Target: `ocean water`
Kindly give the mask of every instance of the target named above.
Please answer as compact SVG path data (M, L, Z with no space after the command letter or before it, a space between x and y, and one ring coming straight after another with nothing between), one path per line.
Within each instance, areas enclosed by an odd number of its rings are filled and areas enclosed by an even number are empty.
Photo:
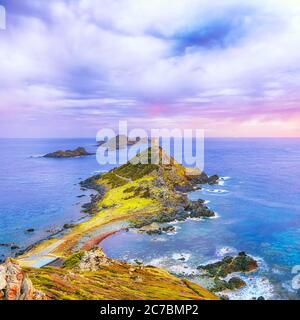
M209 201L208 206L218 213L217 218L202 220L189 220L183 223L174 223L177 229L175 234L156 236L142 235L135 232L120 232L107 239L101 244L104 250L109 256L129 261L136 259L155 265L164 267L175 274L184 276L203 284L197 273L196 266L217 260L226 255L244 251L258 259L260 267L258 272L243 276L248 284L247 288L228 294L233 299L249 299L263 295L265 298L298 299L300 295L292 285L292 281L295 276L292 272L293 267L300 264L300 164L300 139L206 139L205 144L205 170L210 174L217 174L223 177L221 184L213 187L205 186L203 190L193 192L189 195L191 199L201 198ZM81 145L89 151L96 151L95 141L91 139L56 139L48 140L10 139L0 141L2 153L0 160L0 244L17 244L21 249L49 235L49 230L58 229L65 223L74 222L86 217L81 211L81 205L89 201L89 194L80 190L79 182L95 173L109 170L113 166L100 166L94 156L69 159L47 159L39 156L60 149L72 149ZM0 258L15 254L10 247L0 246ZM29 228L35 228L35 233L25 232ZM83 194L87 195L82 198L76 198Z
M58 230L66 223L77 221L85 216L81 211L81 205L89 201L89 192L80 191L79 181L92 175L98 170L101 170L94 156L69 159L50 159L42 158L41 155L60 149L73 149L79 146L83 146L90 151L96 151L95 141L84 139L67 140L55 139L50 140L34 139L0 139L0 147L2 151L0 161L0 244L12 244L7 247L0 245L0 259L13 255L18 250L11 250L11 245L16 245L23 249L35 242L48 236L50 231ZM25 231L30 228L34 228L36 232L30 233ZM80 198L76 197L84 194L87 196Z
M107 239L101 244L107 254L113 257L129 261L139 259L150 264L164 267L175 274L189 277L194 281L205 284L198 276L196 267L220 259L224 256L244 251L256 258L260 266L259 271L242 277L249 285L245 288L227 295L232 299L251 299L255 297L263 296L267 299L299 299L300 293L295 286L293 290L292 281L296 274L292 274L292 268L300 263L300 139L207 139L205 143L205 170L210 174L217 174L223 177L221 184L213 187L205 186L203 190L190 193L190 199L204 199L209 201L207 205L219 214L216 219L190 220L183 223L172 224L177 227L176 234L155 236L143 235L133 232L120 232Z

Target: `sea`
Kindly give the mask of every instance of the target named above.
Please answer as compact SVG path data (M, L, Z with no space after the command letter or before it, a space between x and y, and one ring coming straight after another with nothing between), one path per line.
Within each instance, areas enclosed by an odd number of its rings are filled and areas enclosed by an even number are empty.
M197 266L217 261L228 255L234 255L243 250L258 261L259 267L257 272L239 276L246 281L247 286L237 291L224 293L231 299L255 299L262 296L266 299L300 299L300 139L244 139L206 138L204 146L204 170L210 175L217 174L221 177L220 184L213 186L206 186L189 194L191 200L206 199L207 206L217 213L213 219L191 219L184 222L171 222L177 231L166 234L154 235L141 234L134 230L121 231L104 240L101 245L108 256L131 262L136 260L164 268L176 275L184 277L206 286L211 285L198 273ZM53 159L41 157L45 154L61 149L74 149L79 146L85 147L89 152L96 152L97 147L94 139L0 139L1 154L0 163L0 259L15 255L17 252L61 229L65 223L77 223L88 218L81 208L83 204L89 202L91 192L82 190L79 183L90 176L110 170L115 165L100 165L94 156L81 157L68 159Z

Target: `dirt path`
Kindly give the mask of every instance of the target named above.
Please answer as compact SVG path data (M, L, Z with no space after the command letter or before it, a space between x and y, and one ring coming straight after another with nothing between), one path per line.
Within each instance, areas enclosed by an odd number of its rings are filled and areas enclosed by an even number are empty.
M128 182L132 182L132 179L128 178L126 178L117 174L115 174L118 178L122 179Z
M17 259L21 266L27 267L38 268L51 264L54 261L62 257L58 256L60 255L55 254L56 249L61 245L68 241L68 234L60 239L58 239L54 242L42 248L37 248L35 251L34 249L32 254L29 253ZM93 230L91 230L83 234L77 241L76 245L73 249L74 252L81 250L89 250L95 246L100 244L100 242L124 228L129 224L125 221L117 221L115 222L109 223L101 226Z
M24 256L26 257L17 259L21 266L39 268L50 263L51 262L55 260L59 257L51 253L56 249L56 248L64 242L63 238L62 240L58 240L52 244L40 250L29 256Z

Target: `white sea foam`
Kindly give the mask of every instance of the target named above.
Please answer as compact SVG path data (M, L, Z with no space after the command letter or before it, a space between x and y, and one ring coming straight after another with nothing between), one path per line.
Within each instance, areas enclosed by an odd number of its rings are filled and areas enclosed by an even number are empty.
M185 222L185 220L179 220L181 221L174 219L176 220L167 223L167 224L172 225L180 224ZM177 225L176 228L180 229L179 225L178 227Z
M154 237L156 238L151 238L150 242L151 241L161 242L165 242L168 240L166 238L160 237Z
M166 232L166 235L171 236L173 236L177 234L179 229L181 229L181 227L177 226L173 227L176 229L173 231Z
M272 285L268 279L264 277L244 276L238 276L243 279L246 283L247 285L243 288L238 290L226 292L227 293L223 292L232 300L251 300L255 297L256 298L262 296L266 299L271 299L275 297L275 294L274 289Z
M250 256L255 260L257 261L258 265L258 267L259 271L265 273L270 271L270 269L268 265L263 258L251 255L248 256Z
M228 176L224 176L226 177L220 177L220 180L225 181L229 180L230 179L232 178Z
M192 217L194 218L189 217L188 219L187 217L187 220L194 221L202 222L206 220L200 217L201 218Z
M216 212L215 211L215 215L211 217L189 217L185 220L189 221L188 220L192 221L203 222L208 221L206 220L216 219L220 218L220 215Z
M210 193L227 193L228 191L229 190L221 189L206 189L208 190L204 190Z
M189 266L185 264L182 264L178 265L173 265L168 268L168 271L179 276L191 276L199 274L198 270Z
M285 273L281 270L276 268L273 268L271 269L272 273L280 275Z
M206 218L207 219L219 219L220 217L219 213L217 212L213 212L216 214L214 216Z
M164 263L166 259L166 257L160 257L152 259L150 261L145 264L153 266L158 267L165 267L165 263Z
M233 255L237 254L237 250L234 248L229 246L225 246L225 247L220 248L216 250L216 255L219 257L223 257L230 254L235 254Z
M185 263L190 259L191 255L190 253L184 253L176 252L169 256L164 256L152 259L146 264L158 267L163 268L174 274L183 276L187 276L199 274L199 272L197 269L190 266ZM174 260L178 261L176 262L178 263L174 264ZM180 259L186 259L181 261Z
M172 255L172 259L177 260L181 260L186 262L187 261L190 259L191 255L190 253L173 253Z
M101 170L96 170L91 173L91 174L95 174L104 173L108 171L103 169Z
M45 156L42 154L39 154L35 155L31 155L30 158L42 158Z

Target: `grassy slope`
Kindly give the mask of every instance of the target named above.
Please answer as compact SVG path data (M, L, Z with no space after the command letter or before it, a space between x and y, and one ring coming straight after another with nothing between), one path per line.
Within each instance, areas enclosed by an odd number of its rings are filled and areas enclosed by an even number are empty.
M171 275L164 270L152 267L138 267L123 263L115 263L115 264L102 267L100 271L80 273L60 268L50 267L39 269L27 269L29 276L32 281L35 288L44 292L50 299L61 300L97 300L108 299L117 300L121 299L126 300L133 300L140 299L145 300L149 299L186 300L190 299L197 300L217 300L216 296L201 287L186 280L179 279Z

